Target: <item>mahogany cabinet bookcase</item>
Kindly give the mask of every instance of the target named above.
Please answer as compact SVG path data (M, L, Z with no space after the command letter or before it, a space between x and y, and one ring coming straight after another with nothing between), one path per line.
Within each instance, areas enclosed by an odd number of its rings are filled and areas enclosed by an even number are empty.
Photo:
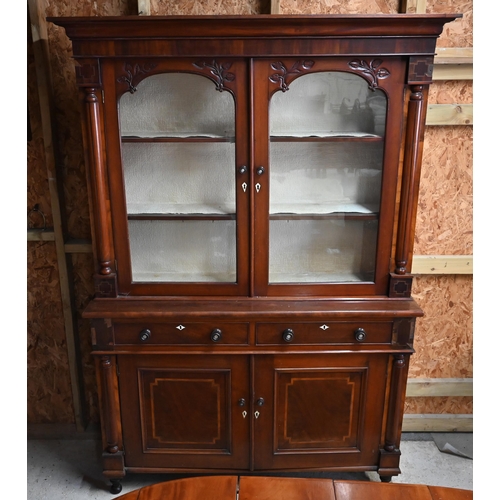
M436 40L445 24L459 15L363 15L355 16L260 16L48 18L64 28L73 45L90 185L95 254L95 297L83 315L91 319L92 345L97 367L103 440L104 473L117 493L126 472L240 473L244 471L377 471L384 481L399 473L399 448L406 381L416 318L423 313L411 297L410 267L428 89L431 79Z

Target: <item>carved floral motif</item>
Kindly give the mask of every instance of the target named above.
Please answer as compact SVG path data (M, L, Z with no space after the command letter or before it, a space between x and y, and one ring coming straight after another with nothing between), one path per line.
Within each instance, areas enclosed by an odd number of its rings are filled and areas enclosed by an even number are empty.
M271 68L278 72L271 75L269 78L271 82L279 84L280 89L284 92L289 90L289 86L286 80L287 80L288 75L301 73L312 68L314 64L314 61L308 60L299 60L294 63L289 70L282 62L277 62L271 63Z
M192 64L197 68L202 70L209 69L210 73L215 77L216 89L221 92L226 89L225 88L224 82L231 82L235 80L235 74L227 71L232 67L232 62L227 62L220 64L217 61L213 60L211 62L201 61Z
M128 91L132 94L137 91L135 84L136 80L139 75L145 74L149 72L158 65L155 63L146 63L141 66L140 64L133 64L126 63L124 67L125 75L123 75L116 80L120 83L126 83L129 87Z
M369 81L369 88L373 91L378 88L378 79L384 79L390 76L390 72L385 68L381 68L382 60L380 59L374 59L368 63L368 62L364 60L357 59L352 61L348 64L351 69L358 71L362 73L368 77Z

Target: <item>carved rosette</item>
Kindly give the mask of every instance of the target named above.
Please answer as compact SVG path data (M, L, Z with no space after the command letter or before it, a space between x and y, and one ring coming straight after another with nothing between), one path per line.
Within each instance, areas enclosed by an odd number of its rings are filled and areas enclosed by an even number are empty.
M210 62L204 61L200 61L193 63L193 66L201 70L209 72L216 85L216 90L221 92L227 89L224 82L231 82L235 80L235 74L228 71L232 67L232 62L218 63L215 59Z
M124 70L125 74L117 78L117 82L122 83L128 85L128 91L132 94L137 91L136 84L141 80L142 76L148 73L158 65L155 63L146 63L142 64L142 65L138 63L134 64L126 63L124 66Z
M289 79L290 75L295 75L303 73L311 69L314 65L314 61L310 60L299 60L294 63L290 69L287 68L284 63L280 62L275 62L271 63L271 68L276 72L269 76L269 80L273 83L278 84L283 93L289 90Z
M390 76L390 73L388 69L381 67L383 61L380 59L374 59L369 62L359 59L355 59L348 63L350 68L361 73L368 79L369 85L370 90L374 91L379 87L378 82L380 79L384 79Z

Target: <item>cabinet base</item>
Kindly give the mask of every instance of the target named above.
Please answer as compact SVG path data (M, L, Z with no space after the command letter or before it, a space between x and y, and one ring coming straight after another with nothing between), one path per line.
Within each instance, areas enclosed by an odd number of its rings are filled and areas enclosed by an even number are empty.
M390 482L393 476L399 475L401 472L399 465L401 453L399 449L394 450L389 452L383 449L382 449L380 454L379 467L377 471L379 475L382 482Z

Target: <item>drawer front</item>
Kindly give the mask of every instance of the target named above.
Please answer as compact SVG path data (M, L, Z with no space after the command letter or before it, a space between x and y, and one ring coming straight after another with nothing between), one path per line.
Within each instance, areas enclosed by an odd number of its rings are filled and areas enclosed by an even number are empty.
M258 324L256 330L257 345L303 345L326 344L360 344L391 343L392 337L392 322L333 322L329 323L290 323Z
M114 332L115 344L120 345L244 345L248 344L248 323L228 323L224 324L216 323L145 323L129 323L125 324L119 323L114 325Z

